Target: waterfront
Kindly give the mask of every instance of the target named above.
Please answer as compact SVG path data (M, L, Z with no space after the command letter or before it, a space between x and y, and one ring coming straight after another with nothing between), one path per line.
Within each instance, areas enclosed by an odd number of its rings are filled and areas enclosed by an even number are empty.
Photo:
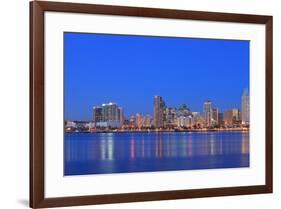
M221 168L228 168L249 167L249 132L223 132L147 132L139 133L135 132L129 133L65 133L64 148L64 175L71 175L96 174L117 173L144 172L181 170L208 169Z

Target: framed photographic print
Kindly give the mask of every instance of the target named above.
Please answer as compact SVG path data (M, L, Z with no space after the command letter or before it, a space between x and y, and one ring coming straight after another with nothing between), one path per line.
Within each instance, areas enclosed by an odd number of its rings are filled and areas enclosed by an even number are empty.
M272 16L191 11L132 7L34 1L30 3L30 207L36 208L175 199L265 193L272 193L272 20Z

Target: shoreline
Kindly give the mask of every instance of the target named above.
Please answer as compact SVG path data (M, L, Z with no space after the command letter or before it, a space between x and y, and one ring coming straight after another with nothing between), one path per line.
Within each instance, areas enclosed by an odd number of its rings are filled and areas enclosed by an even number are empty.
M250 130L248 129L219 129L221 130L215 129L208 129L204 130L132 130L128 130L116 131L112 130L94 131L64 131L65 134L69 134L74 133L78 134L81 133L198 133L217 132L250 132Z

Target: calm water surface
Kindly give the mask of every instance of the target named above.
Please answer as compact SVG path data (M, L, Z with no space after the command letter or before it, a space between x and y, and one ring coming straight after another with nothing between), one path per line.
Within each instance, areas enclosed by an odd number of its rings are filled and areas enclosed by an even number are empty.
M96 174L115 173L142 172L181 170L202 169L227 168L249 167L249 133L241 132L165 132L159 133L152 132L148 133L66 133L64 145L64 175L71 175Z

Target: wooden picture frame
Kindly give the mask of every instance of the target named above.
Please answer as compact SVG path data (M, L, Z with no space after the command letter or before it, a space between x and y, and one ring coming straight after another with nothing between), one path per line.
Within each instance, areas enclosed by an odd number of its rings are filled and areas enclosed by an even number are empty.
M272 33L273 27L273 16L267 16L208 12L145 8L116 6L95 5L89 4L63 3L40 1L30 2L30 207L37 208L99 204L163 200L190 198L196 198L217 196L240 195L266 193L272 193L273 189L273 176L272 172L273 168L273 164L272 153L273 149L272 130L273 129L272 120L273 116L272 99L273 54L273 37ZM266 185L261 185L234 187L214 188L168 191L150 192L102 195L79 196L69 197L45 198L44 153L44 137L45 133L44 126L44 112L45 108L44 103L45 99L44 94L44 26L44 13L47 11L72 13L95 14L142 17L153 17L170 19L193 20L228 22L240 23L263 24L266 28L266 59L265 73L266 85L266 122L265 120L266 128L266 143L265 147L266 151L265 161L266 179Z

